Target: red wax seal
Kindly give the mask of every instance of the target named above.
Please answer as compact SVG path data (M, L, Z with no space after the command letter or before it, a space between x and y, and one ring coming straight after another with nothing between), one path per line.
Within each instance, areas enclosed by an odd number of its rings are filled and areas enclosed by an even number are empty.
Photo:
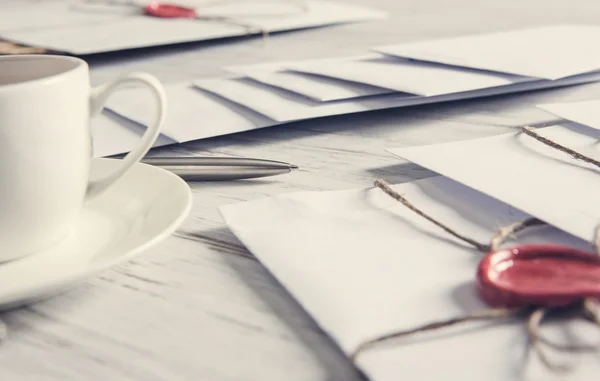
M488 253L479 264L477 274L477 288L482 299L492 307L524 307L528 306L543 307L564 307L579 302L588 297L600 298L600 256L572 248L555 245L525 245L500 250Z
M144 8L145 13L148 15L161 18L196 18L198 17L197 13L195 9L176 5L172 4L168 4L156 2L148 3Z

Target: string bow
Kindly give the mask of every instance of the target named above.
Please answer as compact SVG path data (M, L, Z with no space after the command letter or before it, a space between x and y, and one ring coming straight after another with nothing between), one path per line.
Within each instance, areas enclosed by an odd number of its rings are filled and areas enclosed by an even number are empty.
M470 321L498 319L504 319L527 318L526 326L529 338L530 348L536 352L542 363L550 369L556 371L563 371L568 370L567 366L554 364L549 360L542 347L546 346L559 351L572 352L598 352L598 346L584 345L567 345L554 342L543 336L540 331L540 326L544 318L551 313L571 315L578 315L595 324L600 326L600 304L596 297L581 297L578 303L557 307L553 305L522 305L510 307L498 307L475 312L468 315L430 323L407 330L389 333L366 341L359 345L352 355L353 361L366 350L403 337L435 330ZM455 230L427 214L391 188L385 181L380 179L375 181L374 185L415 213L431 222L451 235L469 244L488 256L498 253L508 238L529 227L547 225L546 223L536 218L531 218L502 227L491 239L489 243L481 243ZM521 131L527 135L549 146L587 163L600 167L600 162L539 135L530 127L522 127ZM593 243L596 250L596 255L600 253L600 228Z

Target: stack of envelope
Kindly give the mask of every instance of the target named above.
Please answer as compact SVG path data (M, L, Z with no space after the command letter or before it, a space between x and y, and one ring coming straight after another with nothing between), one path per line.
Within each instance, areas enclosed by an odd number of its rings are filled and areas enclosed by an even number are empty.
M361 344L383 335L469 314L489 307L480 299L475 287L476 267L484 254L455 238L370 184L363 188L328 192L296 192L221 207L222 216L230 229L291 293L357 366L373 381L419 380L510 381L589 381L600 375L600 352L572 353L548 350L548 357L553 363L568 366L568 371L556 371L549 368L531 351L523 319L467 323L402 338L353 356ZM515 128L514 132L496 136L439 144L388 149L391 154L431 170L440 176L393 186L395 190L419 208L451 228L480 242L488 242L500 227L535 216L549 225L520 232L504 246L532 243L560 244L592 252L600 217L600 169L545 144ZM600 99L583 102L545 104L538 107L565 120L562 124L535 130L539 135L592 158L600 159ZM543 332L549 339L569 345L600 345L600 327L580 319L551 320L543 323ZM453 65L479 65L498 70L498 62L487 57L466 62L458 53L461 42L454 41L453 50L442 44L407 45L401 48L385 48L387 52L425 59L438 59ZM505 70L554 77L585 69L583 63L576 69L559 56L557 67L536 67L529 58L515 57ZM518 61L530 63L526 71ZM426 49L438 47L435 53Z
M163 129L164 140L156 144L181 143L194 140L320 117L512 93L597 81L600 77L600 51L591 48L600 37L600 27L580 25L556 25L476 35L458 36L442 40L409 42L399 45L376 47L363 55L226 67L230 75L223 78L207 78L188 83L174 84L168 87L169 113ZM131 89L116 95L108 102L108 109L141 128L148 122L147 99L142 95L144 90ZM139 134L116 147L109 139L97 139L96 151L106 155L119 153L129 145L133 146Z
M478 262L484 255L407 208L377 188L366 184L363 189L323 192L298 192L221 207L221 212L228 227L293 295L350 358L361 344L379 336L469 314L489 307L479 298L474 285ZM592 252L595 233L600 221L600 171L517 130L509 134L448 143L390 149L391 153L436 172L441 176L398 185L393 188L419 208L451 228L480 242L488 242L500 227L534 216L550 225L521 232L507 246L528 243L548 243L564 245ZM489 322L473 322L399 339L382 346L365 350L353 361L372 381L413 380L442 381L451 377L467 381L567 380L584 381L595 379L600 372L600 353L570 353L547 351L552 362L571 367L566 373L549 370L530 350L524 320L500 320ZM596 128L566 121L560 125L537 129L538 134L591 157L600 157L600 131ZM600 327L582 320L558 320L543 323L544 334L550 339L570 345L600 345ZM566 110L588 106L590 102L543 107ZM571 119L577 119L578 112L571 112ZM598 103L593 110L598 121Z
M352 356L362 343L382 335L464 315L487 308L474 287L477 264L484 255L405 207L369 183L364 188L329 192L299 192L224 206L220 209L227 225L243 244L267 267L351 359L373 381L419 380L510 381L589 381L600 375L600 353L548 352L551 361L571 366L568 372L553 372L528 350L528 340L523 321L471 322L409 337ZM323 116L507 93L598 80L600 73L600 51L592 48L600 36L600 28L583 26L555 26L382 47L362 56L229 67L232 78L204 79L167 88L171 108L159 146ZM527 230L506 244L555 243L590 251L600 219L600 170L546 145L515 129L514 133L450 143L388 149L390 153L436 172L440 176L393 186L396 191L437 220L482 243L490 240L500 227L534 216L546 222L548 226ZM541 109L570 121L560 125L538 129L540 134L590 157L600 157L600 100L575 103L539 105ZM135 142L144 127L146 110L143 97L129 89L116 95L109 106L112 116L131 123L126 133L113 124L96 135L95 147L107 152L127 149L127 141ZM544 334L552 340L569 344L600 344L600 328L583 320L544 322ZM119 149L107 143L112 133L122 137Z

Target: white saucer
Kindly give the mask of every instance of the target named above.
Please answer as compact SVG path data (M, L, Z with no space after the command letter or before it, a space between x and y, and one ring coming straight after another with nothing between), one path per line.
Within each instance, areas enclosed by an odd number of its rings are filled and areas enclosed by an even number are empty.
M45 251L0 265L0 309L11 308L43 299L64 291L75 284L116 264L129 260L170 235L183 221L188 215L192 201L191 191L187 183L177 176L162 169L143 164L136 164L122 178L103 194L86 204L79 221L70 236L57 246ZM92 177L111 172L120 161L113 159L92 159Z

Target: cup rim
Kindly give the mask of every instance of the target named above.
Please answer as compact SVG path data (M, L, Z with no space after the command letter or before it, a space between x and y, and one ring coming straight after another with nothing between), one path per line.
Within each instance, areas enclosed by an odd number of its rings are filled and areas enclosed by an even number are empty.
M3 85L0 84L0 93L29 87L42 85L59 80L63 77L68 75L74 71L79 70L88 66L86 62L80 58L68 56L44 54L19 54L21 55L0 56L0 62L4 61L19 60L64 60L69 61L75 64L75 66L67 70L39 78L25 80L20 82Z

